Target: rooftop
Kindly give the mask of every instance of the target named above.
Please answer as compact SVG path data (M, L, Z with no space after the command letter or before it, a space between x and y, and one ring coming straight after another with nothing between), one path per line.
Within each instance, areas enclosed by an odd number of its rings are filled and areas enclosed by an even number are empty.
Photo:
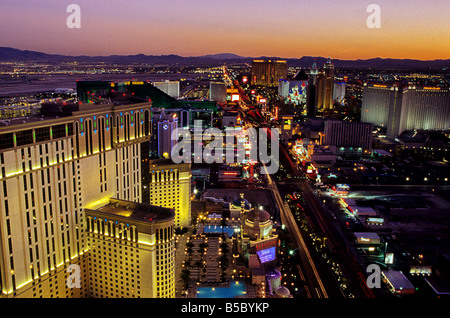
M149 161L150 168L155 168L159 170L162 169L173 169L175 168L181 171L190 171L190 163L181 163L177 164L172 161L172 159L154 159Z
M95 210L95 211L109 214L121 217L135 219L133 220L151 222L166 221L166 220L174 217L174 211L171 209L158 206L151 205L122 200L114 199L110 199L109 203Z
M42 103L40 107L35 108L36 112L30 115L11 118L0 120L0 127L2 127L32 123L37 123L46 120L55 120L76 115L76 113L84 113L94 111L106 111L114 107L132 105L143 103L148 103L148 101L142 99L125 97L117 99L100 100L94 103L83 103L79 102L75 103L67 103L62 101L54 102Z
M379 240L380 238L378 234L374 232L355 232L354 234L356 238L364 238L368 239Z
M415 288L412 284L407 278L401 271L389 270L385 270L387 271L382 271L383 274L386 278L396 290L399 289L415 289Z

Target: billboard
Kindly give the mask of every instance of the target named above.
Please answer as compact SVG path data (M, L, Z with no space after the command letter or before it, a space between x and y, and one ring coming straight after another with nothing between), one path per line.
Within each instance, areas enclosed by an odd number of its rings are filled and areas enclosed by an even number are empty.
M276 247L278 244L278 238L276 237L272 238L271 238L257 242L255 245L257 251L262 251L260 250L268 249L272 247Z
M239 101L240 99L240 95L238 94L234 94L232 96L231 94L231 99L232 103L234 101Z
M394 263L394 253L386 253L385 256L385 264L390 264L390 265Z
M276 247L270 247L270 248L257 251L257 254L262 264L263 263L264 263L275 260L276 256Z
M415 275L431 275L432 273L432 267L430 266L411 266L410 269L410 274Z

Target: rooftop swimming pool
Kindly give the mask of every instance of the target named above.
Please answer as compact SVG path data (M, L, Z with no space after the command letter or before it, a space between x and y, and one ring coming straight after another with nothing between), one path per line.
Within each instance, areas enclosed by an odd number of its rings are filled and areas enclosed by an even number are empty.
M197 298L233 298L237 296L243 296L246 294L246 290L245 283L240 281L231 281L229 287L197 287Z
M222 226L218 225L205 225L203 231L205 233L222 233ZM229 226L225 226L223 230L224 233L231 237L232 236L234 232L234 228L233 228Z

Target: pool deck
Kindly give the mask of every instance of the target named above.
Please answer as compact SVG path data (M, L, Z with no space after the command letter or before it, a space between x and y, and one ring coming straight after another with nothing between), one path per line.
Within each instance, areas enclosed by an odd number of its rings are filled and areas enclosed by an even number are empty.
M257 298L257 290L255 285L249 284L242 280L238 280L239 284L244 285L245 287L245 291L243 294L241 288L238 294L233 297L197 297L198 293L198 288L202 288L207 287L216 289L216 291L221 288L232 288L232 284L235 284L236 281L230 281L223 283L200 283L193 286L189 289L189 298ZM220 295L220 290L219 293Z
M221 225L211 224L204 224L206 225L201 225L197 227L197 232L200 234L221 234L222 232L222 227ZM230 237L233 235L234 231L233 227L228 225L224 227L223 233Z

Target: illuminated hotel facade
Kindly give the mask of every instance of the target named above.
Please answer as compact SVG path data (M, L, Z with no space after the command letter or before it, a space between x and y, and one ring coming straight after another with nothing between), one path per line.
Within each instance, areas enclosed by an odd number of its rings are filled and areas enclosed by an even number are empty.
M175 298L174 229L174 210L166 208L122 200L111 199L108 203L94 210L85 209L86 218L87 246L89 250L89 291L92 298Z
M422 130L448 130L450 127L450 94L448 88L430 87L423 87L409 86L403 90L403 99L407 106L405 130L411 130L415 129Z
M191 203L190 199L191 193L191 165L187 163L174 164L170 159L158 159L149 161L149 183L143 185L149 188L149 204L170 208L175 211L175 226L183 228L190 226L191 216Z
M372 135L373 125L369 123L330 120L325 122L324 127L324 134L320 133L320 144L326 146L335 146L337 154L355 153L360 155L365 154L371 154L372 148Z
M329 110L333 108L333 98L334 84L335 70L330 58L329 58L325 64L323 69L323 73L318 75L317 86L317 104L316 108L320 111Z
M279 86L279 79L287 79L287 62L282 60L253 60L252 65L252 74L251 83L252 85L275 86Z
M142 202L141 178L147 167L142 167L141 146L148 143L151 134L150 119L151 102L119 103L42 104L41 115L0 122L0 202L0 286L3 297L92 297L87 276L89 248L86 243L85 209L95 209L108 203L111 197L132 202ZM70 264L79 264L81 271L81 288L68 289L66 281L70 274L66 271Z
M448 88L434 87L422 87L410 86L400 87L396 85L365 84L363 88L363 100L361 114L361 121L371 123L375 126L387 127L387 137L392 138L396 137L406 130L447 130L450 126L450 96Z

